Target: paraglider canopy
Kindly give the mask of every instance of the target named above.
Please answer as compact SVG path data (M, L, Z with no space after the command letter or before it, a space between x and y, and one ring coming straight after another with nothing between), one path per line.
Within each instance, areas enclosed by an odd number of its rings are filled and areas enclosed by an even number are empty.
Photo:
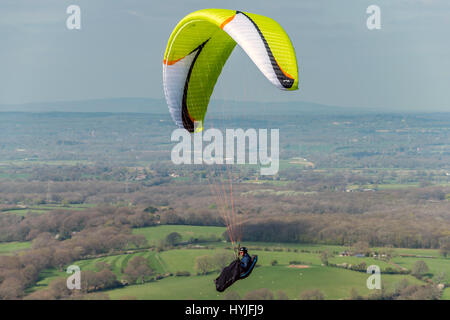
M189 14L180 21L171 34L165 53L163 63L163 82L165 95L172 118L180 128L184 128L190 132L203 130L203 123L212 92L224 65L237 43L272 84L283 90L297 90L299 81L297 63L294 49L288 35L277 22L270 18L263 16L239 11L223 9L204 9Z

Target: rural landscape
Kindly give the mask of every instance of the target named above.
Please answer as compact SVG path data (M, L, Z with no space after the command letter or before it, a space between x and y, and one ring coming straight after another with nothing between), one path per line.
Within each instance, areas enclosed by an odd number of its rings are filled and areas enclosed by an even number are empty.
M216 128L278 128L280 133L280 169L275 176L261 176L258 165L175 165L169 160L174 142L169 139L174 127L163 100L141 99L112 99L29 106L1 107L0 120L0 299L42 300L49 299L155 300L159 299L234 300L450 300L450 113L396 113L380 110L365 111L307 103L248 103L214 100L205 122ZM258 255L258 263L249 278L237 282L223 293L216 291L213 281L234 258L234 249L221 211L229 194L216 195L214 187L230 186L242 244L254 255ZM81 290L69 290L66 284L68 266L78 266L81 271ZM381 289L369 289L367 267L377 265L381 273ZM106 112L89 112L93 105Z

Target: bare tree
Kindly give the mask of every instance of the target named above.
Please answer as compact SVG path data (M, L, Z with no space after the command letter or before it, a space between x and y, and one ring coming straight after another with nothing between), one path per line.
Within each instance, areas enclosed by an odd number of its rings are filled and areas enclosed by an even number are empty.
M135 283L138 281L144 283L146 278L152 275L153 271L149 265L149 261L143 257L137 256L130 260L124 272L126 280L130 283Z
M305 291L300 294L300 300L324 300L324 296L322 292L318 289L312 289L314 290L309 290Z
M261 288L253 291L248 292L244 297L244 300L274 300L274 296L273 294L269 289L265 288Z
M213 266L212 260L210 256L204 255L205 256L200 256L196 258L196 269L203 275L207 274L211 269Z

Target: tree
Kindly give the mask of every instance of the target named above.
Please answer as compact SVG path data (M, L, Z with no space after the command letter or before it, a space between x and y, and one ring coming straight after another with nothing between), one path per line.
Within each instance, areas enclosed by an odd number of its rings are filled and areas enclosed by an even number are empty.
M403 279L399 281L394 284L394 293L397 295L399 295L401 292L403 290L409 286L409 281L405 278L403 278Z
M228 265L229 265L234 258L233 254L232 253L227 251L222 251L224 252L219 252L213 256L213 261L214 265L217 270L221 270Z
M253 291L248 292L244 297L244 300L274 300L274 296L273 294L269 289L265 288L261 288Z
M435 284L440 284L444 283L445 279L446 279L446 275L444 271L441 271L439 272L435 275L433 279Z
M441 294L439 290L437 287L430 285L426 285L428 286L420 286L410 297L411 300L437 300L440 298Z
M157 241L156 248L157 252L161 252L165 250L166 248L166 241L162 239L160 239Z
M393 249L392 245L389 245L382 251L384 254L385 255L384 260L388 261L394 257L395 253L394 248Z
M439 251L441 255L445 258L450 255L450 239L445 239L447 240L442 241Z
M32 242L32 248L35 249L48 247L56 243L56 242L53 236L48 232L44 232L42 233L41 233L34 238Z
M358 270L364 272L367 270L367 266L366 262L362 261L364 262L362 262L356 266L356 270Z
M23 295L24 286L23 282L18 279L15 277L7 277L0 285L0 299L9 300L16 299Z
M361 300L363 299L361 295L359 295L358 291L354 288L352 287L350 291L350 300Z
M165 239L167 244L171 246L173 246L180 242L181 242L182 238L181 234L180 234L177 232L173 232L169 234L168 234Z
M411 274L417 277L419 277L425 274L429 271L429 269L427 265L423 260L420 260L415 262L412 268Z
M199 274L205 275L208 273L213 265L209 256L205 255L206 256L200 256L196 258L196 269L201 273Z
M328 251L322 251L320 255L320 257L322 264L326 265L326 266L330 263L328 262L329 256Z
M95 291L99 288L96 287L96 279L95 272L88 270L84 270L86 271L81 271L81 290L83 293L87 293L91 291Z
M141 248L147 246L148 244L148 240L144 237L146 236L140 235L134 235L130 237L130 242L136 246L137 248Z
M314 290L309 290L305 291L300 294L300 300L324 300L324 296L322 292L321 291L317 289L312 289Z
M39 277L39 271L36 267L31 264L28 264L23 268L22 273L26 281L26 284L30 284L36 282Z
M125 270L124 269L125 279L130 283L135 283L138 281L144 283L146 278L153 274L153 270L149 266L148 260L140 256L136 256L130 260ZM110 270L104 269L102 272Z
M241 298L239 294L237 292L233 291L231 291L227 292L224 296L224 300L241 300Z
M370 294L369 293L368 300L392 300L393 298L393 292L389 291L388 292L382 284L382 289L380 290L372 290L376 292L374 292Z
M38 290L28 295L23 298L25 300L54 300L55 298L50 290L46 289L41 289L43 290Z
M53 299L61 299L70 296L71 292L72 291L67 288L67 283L65 278L57 278L51 282L48 289L53 297Z
M144 212L145 212L153 214L157 212L158 210L158 209L152 206L150 206L146 208L145 207Z
M289 300L289 298L287 294L283 291L282 290L278 290L276 294L277 296L277 300Z
M95 292L93 293L85 294L79 297L80 300L96 300L94 301L103 300L108 300L110 299L108 294L101 292Z
M358 254L364 254L364 255L370 252L370 250L369 243L366 241L359 241L355 243L352 248L353 253Z
M396 298L398 300L438 300L441 294L440 291L436 286L432 285L421 286L419 285L409 285L401 290Z
M59 271L63 271L64 266L69 263L72 259L72 254L71 250L67 249L59 249L59 248L54 251L53 258L53 264L59 268Z

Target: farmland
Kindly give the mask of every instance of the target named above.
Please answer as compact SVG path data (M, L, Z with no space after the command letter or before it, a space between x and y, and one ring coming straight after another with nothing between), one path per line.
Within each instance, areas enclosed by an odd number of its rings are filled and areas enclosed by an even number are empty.
M173 129L168 114L54 113L42 114L22 113L3 113L0 119L1 137L0 152L0 299L76 299L98 293L102 298L170 299L225 299L228 292L235 292L243 299L261 288L290 299L300 299L302 294L319 290L325 299L394 299L449 299L448 288L436 290L449 284L450 224L449 114L385 114L301 111L294 104L291 109L273 114L270 125L280 129L280 153L279 172L273 176L260 176L259 165L209 166L176 166L170 160L172 144L168 140ZM238 282L224 294L217 293L212 282L224 265L217 262L233 259L232 245L225 227L230 221L224 215L230 210L243 232L242 244L259 257L258 266L248 279ZM78 264L88 283L79 294L62 290L66 267ZM374 296L375 292L366 288L367 268L370 264L380 266L385 296ZM267 124L259 115L240 121L240 113L234 113L222 123L228 127L259 127ZM202 270L200 260L208 262ZM217 121L218 113L209 113Z
M13 254L26 249L30 248L31 244L30 242L10 242L8 243L0 243L0 255L7 254Z
M314 267L298 270L284 266L264 266L255 269L249 278L234 284L228 291L235 291L242 297L250 291L262 288L266 288L275 292L282 289L290 299L297 299L302 291L319 288L325 295L325 299L342 299L350 297L350 289L355 288L361 294L367 295L370 291L365 287L366 275L361 273L355 273L351 271L325 267ZM178 277L172 277L155 282L107 291L112 299L120 299L127 296L131 296L140 299L223 299L224 294L216 292L213 281L217 274L204 276ZM383 277L386 286L390 287L404 277L388 275ZM413 282L418 282L414 279L407 278Z
M230 290L236 292L242 297L250 291L263 288L276 292L281 290L291 299L298 299L301 292L318 289L322 291L326 299L346 299L350 297L350 291L354 288L361 296L366 296L373 292L366 287L366 281L368 277L366 273L330 266L323 266L320 255L324 251L336 253L349 248L337 246L273 243L246 243L251 253L259 256L258 265L249 279L237 282ZM138 252L104 256L97 258L72 262L83 270L98 271L99 263L107 263L118 279L123 278L125 270L130 260L137 256L145 258L155 274L167 275L160 279L141 284L130 285L120 288L104 291L112 299L120 299L126 297L134 297L138 299L223 299L224 294L216 292L212 280L218 275L218 271L212 271L205 275L199 275L195 263L197 257L213 255L222 252L231 253L230 244L222 241L209 241L205 240L196 246L186 245L176 246L159 252L153 247ZM339 256L333 253L329 260L330 265L347 263L355 265L364 262L368 266L373 264L381 267L383 288L393 290L400 280L405 279L411 284L423 284L424 282L410 275L396 274L383 274L383 270L389 267L396 269L392 262L409 270L419 258L398 256L401 254L434 256L435 250L397 248L391 262L370 257ZM171 232L182 234L184 242L192 237L199 239L206 239L212 234L216 236L223 234L224 228L168 225L134 229L135 234L144 234L152 244L162 240ZM429 267L431 274L448 271L450 260L435 255L433 258L423 258ZM30 292L44 288L53 280L65 276L64 271L48 270L42 274L39 282ZM189 276L174 276L179 271L188 272ZM296 268L292 263L303 264L303 268ZM445 281L449 283L448 276ZM446 298L445 293L442 298Z
M13 214L21 216L25 216L30 213L41 214L57 210L84 210L91 207L96 206L91 204L39 204L35 205L23 205L12 207L3 208L0 212L6 213Z

